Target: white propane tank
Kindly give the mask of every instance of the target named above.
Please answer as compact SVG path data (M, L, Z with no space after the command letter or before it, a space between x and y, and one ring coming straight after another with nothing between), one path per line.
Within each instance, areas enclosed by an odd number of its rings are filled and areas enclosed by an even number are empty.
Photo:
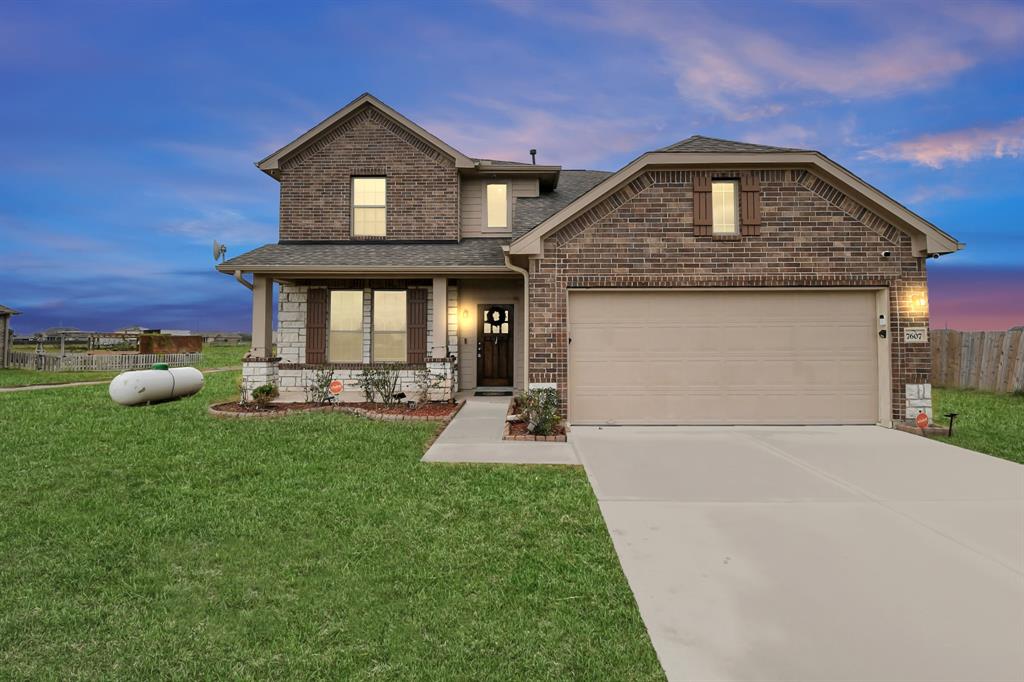
M190 367L168 369L166 365L157 364L153 369L124 372L113 379L109 387L109 395L116 402L122 405L135 405L171 399L191 395L199 391L204 385L203 374L197 369Z

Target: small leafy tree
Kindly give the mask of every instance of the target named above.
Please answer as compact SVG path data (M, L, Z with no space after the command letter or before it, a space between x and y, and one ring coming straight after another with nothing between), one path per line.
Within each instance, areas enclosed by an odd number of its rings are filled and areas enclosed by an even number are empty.
M425 367L417 370L414 376L414 382L417 388L417 393L416 397L419 402L424 403L430 401L430 395L431 391L438 388L443 385L446 377L441 374L431 372L429 368Z
M543 389L531 389L524 392L518 397L518 404L520 416L527 424L528 432L538 435L551 435L560 423L559 409L560 403L557 390L549 388Z
M306 401L321 404L329 402L333 399L330 389L330 385L333 380L333 370L329 369L319 369L314 371L312 376L307 383L305 387L305 393Z
M256 403L258 409L265 409L274 398L278 397L279 393L277 387L271 384L265 384L254 388L251 392L251 396L254 403Z
M239 405L246 405L249 401L249 397L247 387L247 383L244 377L239 379L238 383L239 395Z

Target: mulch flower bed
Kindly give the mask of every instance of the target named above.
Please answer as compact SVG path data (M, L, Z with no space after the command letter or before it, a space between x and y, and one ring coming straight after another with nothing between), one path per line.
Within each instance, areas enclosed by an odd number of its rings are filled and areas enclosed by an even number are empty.
M918 435L922 435L927 437L948 436L948 427L931 424L924 429L922 429L913 424L902 422L895 422L894 429Z
M512 422L506 421L502 440L545 442L566 442L567 438L564 423L560 423L556 428L553 434L546 436L533 434L528 431L528 425L524 422ZM515 403L513 402L509 408L507 415L513 415Z
M347 412L373 419L391 421L433 421L448 422L462 407L465 401L457 403L426 403L418 405L413 409L404 404L387 406L376 403L342 403L330 404L306 403L272 403L262 408L249 404L242 405L236 402L223 403L212 405L208 408L208 413L214 416L230 418L271 418L285 415L291 412L313 411L318 412Z

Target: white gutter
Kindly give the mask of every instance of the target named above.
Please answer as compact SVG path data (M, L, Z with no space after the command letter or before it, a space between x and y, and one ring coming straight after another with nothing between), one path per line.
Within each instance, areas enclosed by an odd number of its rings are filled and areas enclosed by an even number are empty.
M523 309L524 342L523 343L523 362L524 390L528 390L530 386L529 361L529 272L525 269L512 264L510 260L509 245L503 245L502 248L505 264L507 268L522 275L524 288Z
M253 290L254 285L243 278L243 272L240 270L235 270L233 273L234 278L239 282L250 290ZM232 274L230 273L224 273L227 274Z
M480 274L496 274L505 272L506 268L500 265L486 266L349 266L337 267L310 265L288 266L271 266L245 266L245 272L268 274L296 274L312 276L319 275L338 275L383 274L398 276L409 274L435 274L439 275L455 273ZM229 264L227 267L218 266L217 270L231 274L233 266Z

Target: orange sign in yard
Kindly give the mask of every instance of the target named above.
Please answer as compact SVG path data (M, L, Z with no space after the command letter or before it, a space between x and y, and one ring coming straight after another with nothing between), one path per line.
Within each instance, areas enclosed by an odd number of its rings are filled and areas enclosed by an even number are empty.
M918 428L925 429L929 424L929 420L928 415L924 412L920 412L916 418L916 423Z
M329 388L331 394L336 395L340 394L343 390L343 383L339 380L334 380L330 383Z

